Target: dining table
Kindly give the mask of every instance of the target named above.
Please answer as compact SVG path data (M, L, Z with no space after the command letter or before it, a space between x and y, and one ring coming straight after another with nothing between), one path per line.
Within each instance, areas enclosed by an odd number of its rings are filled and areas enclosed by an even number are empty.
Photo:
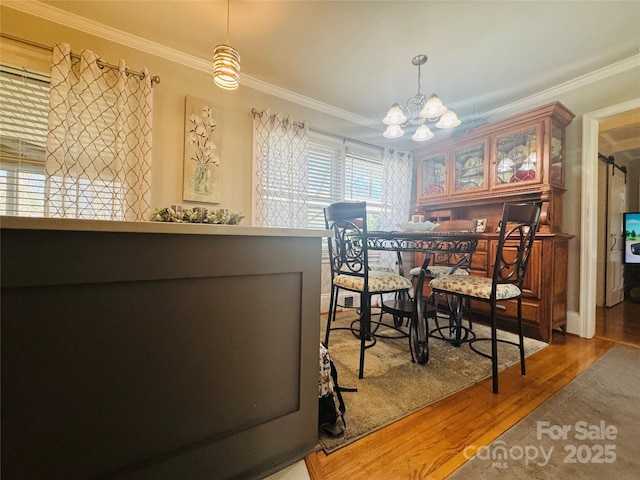
M424 298L423 284L428 275L427 270L430 265L438 264L455 257L457 261L450 265L450 274L464 265L470 265L470 260L483 234L475 231L445 231L431 230L429 231L368 231L367 246L369 250L397 252L400 273L404 275L401 252L419 253L424 255L419 274L415 276L416 280L413 298L394 299L389 311L394 314L410 318L409 333L413 358L420 364L426 364L429 358L429 337L434 336L449 341L453 346L458 346L474 334L462 324L462 314L461 305L450 299L447 303L449 312L449 325L441 328L438 323L438 299ZM429 330L428 321L432 317L436 323L436 328Z

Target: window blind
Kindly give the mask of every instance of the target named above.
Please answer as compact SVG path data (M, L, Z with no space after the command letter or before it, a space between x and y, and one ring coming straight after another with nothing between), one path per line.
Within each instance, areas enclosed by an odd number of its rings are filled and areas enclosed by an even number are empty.
M0 65L0 214L19 216L45 216L45 167L50 85L48 76L7 65ZM117 140L110 130L117 120L112 112L116 99L115 95L106 94L102 103L96 103L89 112L95 120L90 129L81 134L100 137L80 154L79 159L89 159L83 162L76 162L77 179L53 177L49 180L58 186L64 184L63 191L74 191L78 200L65 206L78 217L104 219L113 219L114 213L122 210L122 203L125 196L124 183L113 177L109 167L113 162L112 148ZM100 178L93 181L87 180L87 175L98 176L98 170Z
M346 146L341 142L339 143L333 138L316 133L310 136L308 161L309 167L309 205L308 210L309 228L324 228L324 218L323 209L332 203L340 201L366 201L368 209L369 228L375 228L379 223L379 213L381 209L383 190L383 175L382 154L377 150Z
M323 209L337 199L342 197L344 190L341 179L344 178L344 172L341 149L331 145L309 142L308 175L309 180L308 191L308 228L325 229Z
M381 155L375 156L371 154L360 153L347 147L345 154L345 200L362 201L367 201L367 228L372 231L380 228L380 215L383 199L383 167Z
M44 186L45 178L44 169L48 105L49 83L46 76L0 64L0 214L5 215L42 216L44 207Z

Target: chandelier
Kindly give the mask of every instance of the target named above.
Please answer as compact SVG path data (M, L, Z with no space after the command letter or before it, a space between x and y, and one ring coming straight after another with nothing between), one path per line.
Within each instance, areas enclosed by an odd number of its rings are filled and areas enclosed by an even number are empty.
M435 135L424 122L435 122L436 127L442 129L454 128L461 123L456 114L443 105L437 95L433 94L428 98L420 92L421 66L425 64L429 58L421 53L412 59L412 64L418 67L418 92L406 102L406 114L398 103L393 104L383 121L388 126L383 136L391 139L398 138L404 135L403 127L414 125L418 127L412 137L413 141L427 141Z
M218 45L214 50L213 61L213 75L214 83L223 89L232 90L238 88L239 84L240 64L240 56L236 49L229 45L229 4L230 0L228 0L227 9L227 39L225 44Z

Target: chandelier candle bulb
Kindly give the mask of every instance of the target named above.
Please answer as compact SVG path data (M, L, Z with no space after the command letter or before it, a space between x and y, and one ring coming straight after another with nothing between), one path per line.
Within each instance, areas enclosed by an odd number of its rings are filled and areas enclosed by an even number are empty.
M390 125L400 125L406 122L408 118L404 114L401 107L396 103L391 108L388 112L386 117L383 119L383 123Z
M394 139L395 138L399 138L403 136L405 132L404 132L400 126L401 125L389 125L383 135L386 138Z
M436 127L441 129L452 128L459 126L461 122L453 111L447 110L436 124Z
M434 134L427 126L423 124L424 125L420 125L412 137L413 140L421 142L422 141L426 141L432 138L433 138Z
M447 111L447 108L443 105L441 100L436 96L438 95L432 94L419 114L426 119L436 119L442 115Z

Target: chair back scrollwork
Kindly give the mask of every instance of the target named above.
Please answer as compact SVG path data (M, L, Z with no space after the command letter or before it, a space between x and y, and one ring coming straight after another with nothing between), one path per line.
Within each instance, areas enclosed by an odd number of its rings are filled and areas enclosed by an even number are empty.
M325 209L325 216L326 228L334 233L328 240L329 257L331 262L332 277L341 274L355 275L365 277L368 262L366 216L366 202L339 202L331 205Z
M505 205L500 230L500 234L497 247L497 252L493 275L494 285L510 283L520 287L523 282L540 217L540 203L518 204L514 203Z

